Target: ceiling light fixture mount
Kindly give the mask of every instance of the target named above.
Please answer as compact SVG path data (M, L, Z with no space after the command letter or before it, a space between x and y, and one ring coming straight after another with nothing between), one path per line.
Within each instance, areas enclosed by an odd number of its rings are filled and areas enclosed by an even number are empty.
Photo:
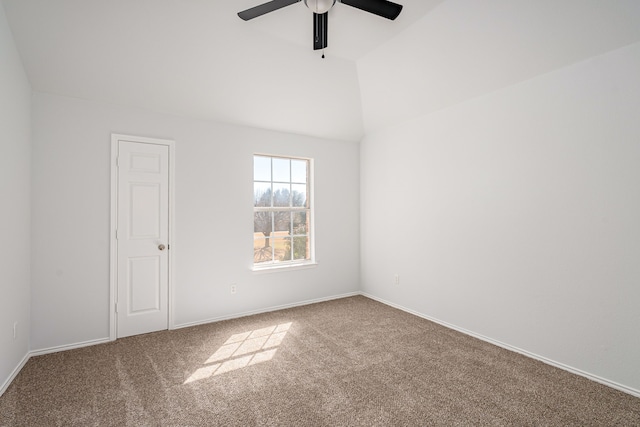
M305 5L313 12L317 14L323 14L329 11L335 4L337 0L304 0Z

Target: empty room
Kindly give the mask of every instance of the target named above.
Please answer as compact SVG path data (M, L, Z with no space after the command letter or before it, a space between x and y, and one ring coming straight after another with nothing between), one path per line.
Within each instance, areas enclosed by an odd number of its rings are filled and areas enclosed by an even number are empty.
M0 426L213 426L640 425L640 0L0 0L0 224Z

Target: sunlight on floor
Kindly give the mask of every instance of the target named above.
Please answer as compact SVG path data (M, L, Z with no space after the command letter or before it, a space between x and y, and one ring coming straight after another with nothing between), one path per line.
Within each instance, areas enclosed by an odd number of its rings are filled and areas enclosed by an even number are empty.
M183 383L187 384L199 380L268 361L272 359L292 324L292 322L232 335L212 356Z

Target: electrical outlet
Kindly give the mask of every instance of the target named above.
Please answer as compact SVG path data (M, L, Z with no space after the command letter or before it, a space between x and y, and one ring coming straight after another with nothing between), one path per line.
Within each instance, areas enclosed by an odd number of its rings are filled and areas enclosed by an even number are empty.
M14 322L13 327L13 338L14 340L17 339L17 330L18 322L16 322L18 321Z
M395 285L399 285L399 274L396 273L394 277L394 283Z
M236 284L234 283L232 284L231 284L230 288L231 294L235 294L236 292Z

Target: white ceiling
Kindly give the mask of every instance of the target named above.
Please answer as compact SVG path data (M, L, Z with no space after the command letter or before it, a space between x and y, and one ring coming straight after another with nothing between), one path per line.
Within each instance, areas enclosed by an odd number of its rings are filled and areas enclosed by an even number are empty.
M406 30L358 61L358 76L362 98L364 129L368 132L390 126L399 122L430 113L605 53L618 48L640 41L640 0L447 0Z
M312 47L312 13L300 2L245 23L236 13L266 0L1 0L33 90L142 108L166 113L341 140L359 141L365 132L453 104L640 40L640 0L395 0L404 6L402 14L393 22L339 3L329 12L329 47L324 60Z

